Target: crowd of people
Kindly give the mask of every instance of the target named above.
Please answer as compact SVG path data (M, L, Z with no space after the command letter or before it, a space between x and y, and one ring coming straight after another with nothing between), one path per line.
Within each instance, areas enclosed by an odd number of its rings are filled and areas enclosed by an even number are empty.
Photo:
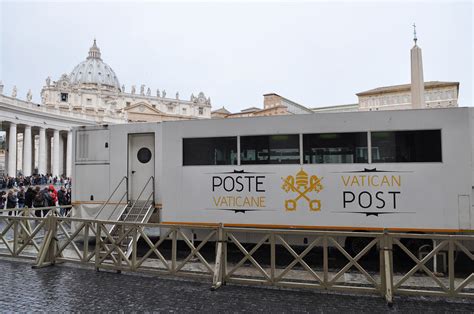
M60 215L67 215L69 208L60 207L72 204L71 203L71 182L70 178L64 177L54 177L50 175L34 175L30 176L8 177L4 176L0 178L0 188L3 189L7 188L7 191L4 190L0 191L0 208L9 210L7 215L16 215L16 210L24 208L41 208L55 206L59 206L60 208ZM48 210L36 210L35 215L39 217L44 216Z
M4 175L0 177L0 189L11 189L17 187L25 186L25 187L33 185L45 185L49 184L58 185L65 185L67 189L71 182L70 178L63 176L57 177L59 176L54 176L50 174L45 175L41 174L36 174L29 176L23 176L21 175L17 177L12 177Z

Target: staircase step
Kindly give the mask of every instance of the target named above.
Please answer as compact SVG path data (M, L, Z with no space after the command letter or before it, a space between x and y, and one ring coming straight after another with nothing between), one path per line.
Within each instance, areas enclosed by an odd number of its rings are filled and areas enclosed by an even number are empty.
M142 222L147 215L149 216L151 211L153 210L153 201L147 201L131 201L127 207L124 210L118 221L127 222ZM111 229L110 234L112 239L116 241L123 236L123 234L129 231L130 227L125 225L123 226L117 225ZM131 252L128 252L130 245L133 240L133 236L134 235L130 234L125 237L122 240L117 246L119 248L124 252L127 257L129 256ZM99 253L104 255L107 250L111 248L112 244L110 240L106 240L104 243L106 250ZM118 258L118 254L114 248L111 254L114 258ZM111 255L106 258L111 259Z

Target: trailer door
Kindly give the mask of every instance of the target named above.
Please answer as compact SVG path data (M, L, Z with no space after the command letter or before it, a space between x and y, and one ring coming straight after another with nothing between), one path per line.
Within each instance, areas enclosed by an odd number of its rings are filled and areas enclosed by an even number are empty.
M154 133L149 133L143 134L129 134L128 179L129 177L129 196L130 200L135 201L139 197L140 197L140 200L145 200L149 197L153 190L153 186L152 182L149 182L144 191L143 188L152 175L154 177L155 154ZM141 196L139 195L143 189Z

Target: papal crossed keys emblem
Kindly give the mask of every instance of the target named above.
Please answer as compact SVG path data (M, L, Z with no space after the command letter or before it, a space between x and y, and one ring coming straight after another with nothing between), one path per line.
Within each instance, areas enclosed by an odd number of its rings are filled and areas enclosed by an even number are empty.
M308 175L302 168L295 176L288 176L285 178L282 177L283 183L282 188L286 193L293 192L298 194L294 199L285 200L285 207L287 211L294 211L297 209L298 201L301 199L305 199L307 202L311 211L321 211L321 204L320 200L316 199L310 199L307 193L314 192L318 193L324 188L320 181L324 178L323 177L319 178L319 177L313 174L310 178Z

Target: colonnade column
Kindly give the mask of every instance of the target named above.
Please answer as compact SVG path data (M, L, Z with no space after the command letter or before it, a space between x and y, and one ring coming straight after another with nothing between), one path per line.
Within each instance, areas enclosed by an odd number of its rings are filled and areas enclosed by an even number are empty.
M32 141L31 126L25 125L24 133L23 138L23 172L24 176L30 176L32 173L31 169L32 165Z
M72 131L69 130L67 134L67 140L66 159L66 175L67 177L71 177L72 163Z
M4 170L7 175L8 169L8 165L9 153L9 130L6 130L5 145L5 161Z
M42 127L40 127L39 132L39 150L38 173L41 174L45 175L46 173L46 129Z
M65 141L62 133L60 131L59 142L59 173L61 176L65 174L65 164L64 159L65 155L64 151L65 145L64 147Z
M9 134L9 138L8 159L8 172L7 170L8 175L14 177L16 176L17 154L17 125L13 123L10 123Z
M32 174L37 172L37 166L36 166L38 163L38 155L36 143L36 135L33 129L32 130L32 160L31 164Z
M52 136L49 135L47 131L46 133L46 170L45 174L51 175L50 174L52 173L52 160L53 156L52 149Z
M59 136L59 130L54 130L53 141L53 154L52 171L52 175L55 176L60 176L59 169L60 151Z

